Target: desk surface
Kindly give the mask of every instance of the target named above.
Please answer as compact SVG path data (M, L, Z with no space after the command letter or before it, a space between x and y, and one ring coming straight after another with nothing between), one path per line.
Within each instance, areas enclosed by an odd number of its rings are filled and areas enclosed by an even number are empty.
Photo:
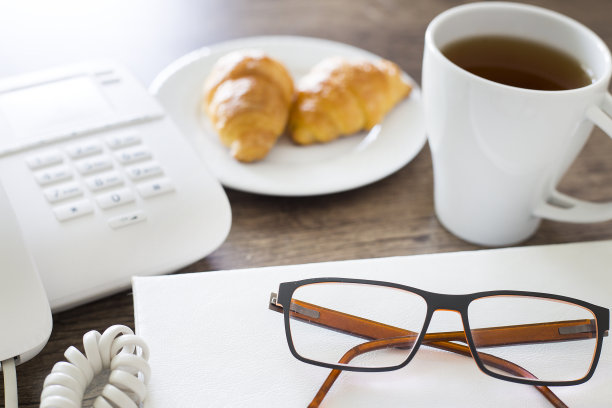
M81 2L74 0L24 0L17 2L2 2L0 8L0 77L93 58L114 58L124 63L147 85L170 62L191 50L224 40L256 35L287 34L322 37L359 46L396 62L415 79L420 80L424 31L429 21L438 13L461 2L450 0L359 0L285 0L204 0L134 0L127 2L116 0ZM468 250L477 248L449 234L437 221L433 207L431 156L426 146L416 159L396 173L372 185L347 192L317 197L301 198L266 197L227 190L233 213L232 229L225 243L209 256L185 268L181 272L203 271L374 257ZM69 345L81 345L83 333L92 329L101 331L113 324L134 325L131 293L125 292L54 316L54 329L49 343L41 354L31 361L18 367L20 407L37 407L44 378ZM562 191L582 198L599 201L612 200L612 144L601 131L596 131L561 184ZM612 49L612 3L608 0L586 0L579 2L556 0L528 1L562 12L590 26ZM587 225L567 224L545 221L535 235L523 245L535 245L612 238L612 222Z

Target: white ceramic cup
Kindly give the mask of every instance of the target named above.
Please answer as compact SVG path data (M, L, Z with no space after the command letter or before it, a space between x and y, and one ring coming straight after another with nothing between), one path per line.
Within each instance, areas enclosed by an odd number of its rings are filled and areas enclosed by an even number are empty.
M585 143L595 124L612 136L612 98L608 92L612 68L610 52L603 41L587 27L561 14L534 6L503 2L468 3L448 10L433 19L426 31L422 81L423 100L428 138L433 160L435 209L438 219L450 231L462 239L484 246L503 246L520 242L534 233L542 218L568 222L598 222L612 219L612 203L593 203L572 198L557 191L556 186ZM512 87L481 78L455 65L442 54L441 49L454 40L481 35L500 35L526 38L555 47L573 56L591 72L594 82L586 87L560 91L543 91Z

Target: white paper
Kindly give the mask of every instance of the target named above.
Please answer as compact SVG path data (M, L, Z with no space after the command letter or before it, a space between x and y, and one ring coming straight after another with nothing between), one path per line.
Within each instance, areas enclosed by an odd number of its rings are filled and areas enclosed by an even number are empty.
M269 294L278 290L278 283L312 277L349 277L390 281L442 293L461 293L502 289L538 291L570 296L612 309L612 241L593 242L374 259L152 277L137 277L133 279L136 331L150 344L152 373L145 408L190 407L263 407L302 408L307 406L329 373L327 369L306 364L294 359L287 346L281 314L268 309ZM382 373L342 373L320 407L472 407L549 407L553 406L533 387L498 380L480 372L472 359L422 347L409 365L397 371ZM570 407L612 407L612 337L606 337L599 364L593 378L579 386L553 387L553 391ZM451 330L461 325L457 313L439 311L434 315L432 326L454 322Z

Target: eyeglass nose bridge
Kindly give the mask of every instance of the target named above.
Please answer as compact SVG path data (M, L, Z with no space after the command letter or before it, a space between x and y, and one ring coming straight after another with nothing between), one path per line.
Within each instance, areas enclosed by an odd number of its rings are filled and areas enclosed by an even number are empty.
M429 330L429 326L436 311L445 311L454 312L459 315L462 327L461 333L459 341L465 341L469 344L470 337L468 331L470 330L469 323L467 320L467 307L471 301L470 297L465 295L443 294L432 293L426 300L427 306L427 313L422 330L421 336L424 337ZM427 337L432 338L429 334Z
M472 299L465 295L447 294L442 294L432 293L428 300L426 299L430 313L431 314L436 311L439 310L455 311L456 312L463 316L466 311L468 306Z

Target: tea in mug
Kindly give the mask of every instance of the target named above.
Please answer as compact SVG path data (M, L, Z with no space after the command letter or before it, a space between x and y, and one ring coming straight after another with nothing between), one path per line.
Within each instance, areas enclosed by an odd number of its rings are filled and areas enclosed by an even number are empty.
M480 77L503 84L527 89L557 91L578 88L591 84L594 80L587 69L577 59L566 53L550 46L533 41L515 37L503 36L475 36L452 42L442 49L443 54L456 65Z

